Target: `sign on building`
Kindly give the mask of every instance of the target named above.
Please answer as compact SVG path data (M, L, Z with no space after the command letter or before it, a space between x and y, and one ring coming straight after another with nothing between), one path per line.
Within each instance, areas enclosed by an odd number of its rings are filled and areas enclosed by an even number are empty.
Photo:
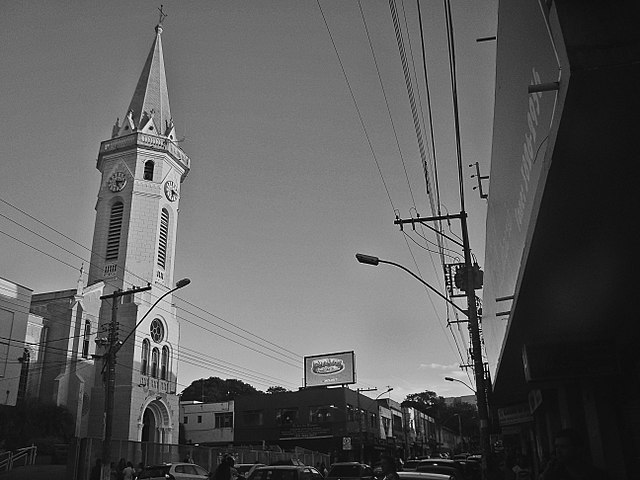
M305 387L337 385L351 384L355 383L355 356L353 351L342 352L304 357L304 369L305 373L304 382Z

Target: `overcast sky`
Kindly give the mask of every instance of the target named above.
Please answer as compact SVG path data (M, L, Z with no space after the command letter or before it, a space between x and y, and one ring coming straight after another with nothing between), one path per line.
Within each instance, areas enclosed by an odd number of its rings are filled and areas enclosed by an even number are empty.
M400 263L442 291L443 276L439 258L425 250L436 237L427 231L405 229L410 239L393 224L396 209L401 217L432 216L389 3L382 0L364 0L362 7L378 67L379 79L357 0L320 0L329 31L316 1L212 1L164 2L165 19L162 37L171 109L182 147L192 160L192 171L182 185L175 278L190 277L192 284L180 291L181 344L186 349L179 367L179 391L200 377L238 378L264 390L273 384L295 389L302 384L304 355L355 350L358 382L353 388L394 388L390 398L400 401L408 394L429 389L443 396L470 394L465 386L444 381L447 374L469 382L469 377L459 368L468 346L465 326L448 331L446 304L407 274L391 266L370 267L356 263L357 251ZM38 292L74 288L83 259L88 262L100 175L94 166L100 142L109 138L115 119L124 116L155 33L158 3L149 1L6 1L0 3L0 114L3 137L0 167L0 275ZM469 163L479 162L484 176L488 174L491 145L496 42L475 42L496 32L497 1L452 0L460 108L464 182L472 249L482 266L484 253L486 202L479 198ZM421 0L438 177L443 211L460 212L443 2ZM404 37L416 101L433 164L416 2L396 0ZM75 241L64 238L16 210L11 204ZM22 226L51 239L56 245L42 240ZM194 360L192 350L208 357Z

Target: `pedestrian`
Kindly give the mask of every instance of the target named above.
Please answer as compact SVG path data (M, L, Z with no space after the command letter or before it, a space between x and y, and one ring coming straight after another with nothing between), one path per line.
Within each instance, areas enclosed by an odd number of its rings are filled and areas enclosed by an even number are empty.
M135 469L135 478L139 477L142 472L144 469L144 464L141 462L139 462Z
M121 458L118 463L116 469L116 476L117 480L123 480L124 476L123 472L126 467L126 460L125 458Z
M397 467L396 460L394 457L387 455L382 455L381 458L381 467L383 476L383 480L399 480L399 477L397 473Z
M554 435L554 445L555 455L551 458L546 467L540 476L540 480L604 480L608 477L605 472L591 464L586 457L584 441L581 435L575 429L563 429Z
M235 463L234 459L230 456L226 456L218 466L213 473L208 476L212 480L232 480L233 476L233 471L236 471L233 467Z
M329 472L324 463L323 461L320 465L320 473L325 477L327 477Z
M123 480L134 480L135 474L136 473L134 468L132 462L128 461L126 464L126 466L123 470Z
M102 468L102 463L100 458L97 458L94 465L91 470L90 473L89 480L101 480Z

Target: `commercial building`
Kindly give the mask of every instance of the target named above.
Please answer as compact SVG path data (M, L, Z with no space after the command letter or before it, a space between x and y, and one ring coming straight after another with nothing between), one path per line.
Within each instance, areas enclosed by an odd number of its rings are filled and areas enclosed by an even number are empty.
M501 0L498 15L495 112L488 206L482 326L494 384L491 401L507 453L515 449L526 455L537 472L552 452L554 432L570 426L583 436L592 463L607 468L611 478L627 479L636 475L640 438L640 382L637 349L640 327L633 304L635 285L632 263L636 195L632 165L637 155L640 102L638 88L640 77L640 11L636 2Z

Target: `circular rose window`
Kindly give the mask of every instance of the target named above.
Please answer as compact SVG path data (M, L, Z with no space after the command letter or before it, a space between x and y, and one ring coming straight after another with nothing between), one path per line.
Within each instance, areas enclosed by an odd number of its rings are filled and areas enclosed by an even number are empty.
M162 323L159 319L154 319L150 326L150 334L154 342L158 343L162 341L164 336L164 327Z

